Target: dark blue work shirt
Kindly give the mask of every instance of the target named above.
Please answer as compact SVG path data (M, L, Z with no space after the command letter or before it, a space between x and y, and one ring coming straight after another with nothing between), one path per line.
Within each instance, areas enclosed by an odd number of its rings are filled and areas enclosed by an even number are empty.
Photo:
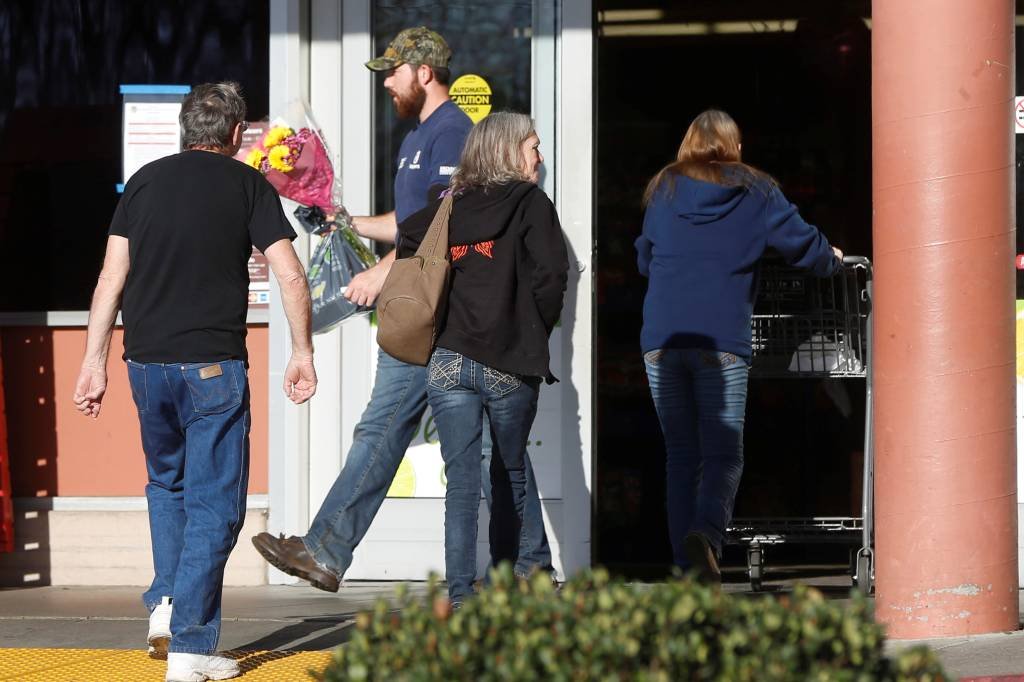
M406 135L400 147L394 187L396 219L399 223L412 214L426 206L428 202L427 190L435 185L447 186L457 166L466 137L473 125L468 116L450 100L445 102Z

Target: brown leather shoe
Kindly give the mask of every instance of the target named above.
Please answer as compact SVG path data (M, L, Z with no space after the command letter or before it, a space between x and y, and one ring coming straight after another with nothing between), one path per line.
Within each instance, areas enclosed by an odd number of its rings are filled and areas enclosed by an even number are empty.
M337 577L317 562L307 550L301 538L296 536L285 538L282 534L278 539L266 532L262 532L252 538L252 543L260 554L272 565L287 574L306 580L313 586L324 591L337 592L339 588L339 581Z

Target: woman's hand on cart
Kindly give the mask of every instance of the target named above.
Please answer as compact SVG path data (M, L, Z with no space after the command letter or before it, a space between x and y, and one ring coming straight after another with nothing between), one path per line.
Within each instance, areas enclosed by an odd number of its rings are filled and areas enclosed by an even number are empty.
M835 246L831 246L832 250L836 258L840 261L842 261L844 257L843 251L839 248Z

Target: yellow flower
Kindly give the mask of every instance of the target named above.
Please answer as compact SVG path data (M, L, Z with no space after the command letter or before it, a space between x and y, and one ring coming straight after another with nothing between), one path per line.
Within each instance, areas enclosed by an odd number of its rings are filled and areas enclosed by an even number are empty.
M285 145L277 145L270 148L268 155L268 161L270 166L275 169L282 172L289 172L295 168L287 162L287 158L292 151Z
M253 167L258 169L266 155L261 149L253 148L246 157L245 163Z
M275 126L268 131L264 138L263 145L268 150L278 144L287 137L294 134L293 130L285 126Z

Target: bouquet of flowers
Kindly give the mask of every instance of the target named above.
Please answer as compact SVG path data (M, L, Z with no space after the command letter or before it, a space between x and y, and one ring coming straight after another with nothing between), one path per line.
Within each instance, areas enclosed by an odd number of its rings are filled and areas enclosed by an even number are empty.
M307 275L311 288L314 332L326 331L356 313L368 312L373 308L358 306L344 298L345 289L354 275L372 266L377 259L351 227L351 219L341 200L341 184L331 160L327 145L306 104L297 100L287 107L288 115L271 121L265 134L252 145L244 156L244 161L261 172L281 196L299 204L293 213L306 232L322 236L312 255Z

